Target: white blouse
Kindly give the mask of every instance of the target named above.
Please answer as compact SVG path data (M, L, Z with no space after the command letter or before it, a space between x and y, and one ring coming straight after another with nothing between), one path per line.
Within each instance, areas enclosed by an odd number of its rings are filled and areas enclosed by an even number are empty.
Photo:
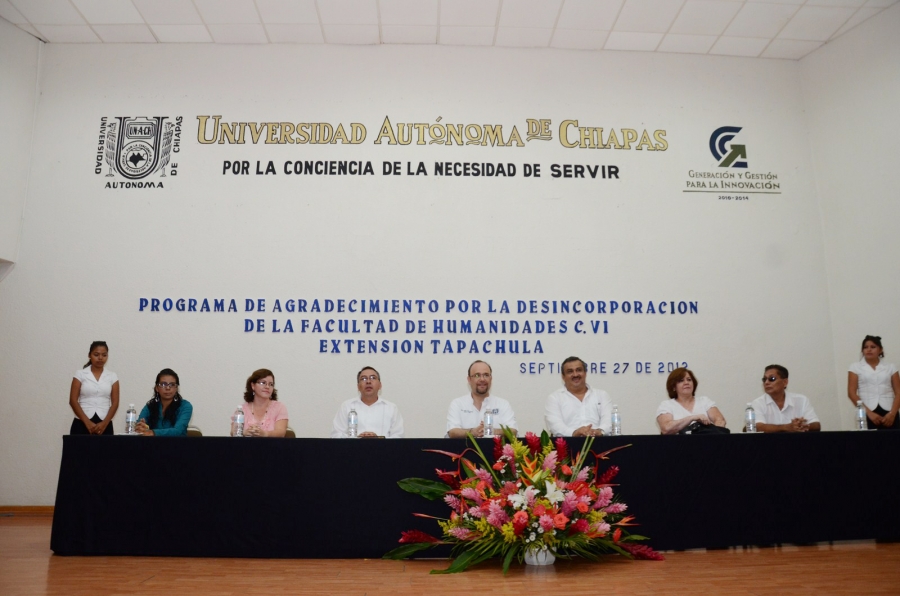
M899 371L895 365L881 361L874 370L863 358L861 360L850 365L848 370L858 376L858 396L869 409L874 409L879 405L884 409L890 411L893 404L894 394L890 378Z
M667 399L662 402L658 408L656 414L657 419L660 415L668 413L672 415L674 420L679 420L693 415L702 414L706 414L708 410L716 406L715 402L705 396L695 396L694 402L693 411L689 411L685 408L675 399Z
M111 394L112 386L118 382L118 377L114 372L104 369L99 380L95 379L89 366L75 372L74 378L80 381L81 385L78 402L85 414L90 419L95 413L101 420L105 418L111 406Z

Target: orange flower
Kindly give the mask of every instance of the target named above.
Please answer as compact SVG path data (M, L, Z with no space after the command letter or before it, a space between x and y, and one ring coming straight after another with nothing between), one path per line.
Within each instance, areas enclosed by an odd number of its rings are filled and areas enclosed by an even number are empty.
M583 514L587 513L589 511L589 507L587 503L581 501L577 503L576 507L579 512Z
M572 472L572 469L567 465L563 464L561 467L561 471L566 475L567 475L571 476Z
M564 515L560 513L555 515L553 519L554 525L557 529L561 530L565 529L566 525L570 519Z

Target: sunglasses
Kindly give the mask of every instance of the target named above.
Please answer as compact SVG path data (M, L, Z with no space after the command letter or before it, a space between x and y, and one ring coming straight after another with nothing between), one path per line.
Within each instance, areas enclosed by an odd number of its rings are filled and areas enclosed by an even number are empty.
M774 382L780 379L776 376L767 376L769 377L763 376L762 381L764 384L766 381L770 382Z

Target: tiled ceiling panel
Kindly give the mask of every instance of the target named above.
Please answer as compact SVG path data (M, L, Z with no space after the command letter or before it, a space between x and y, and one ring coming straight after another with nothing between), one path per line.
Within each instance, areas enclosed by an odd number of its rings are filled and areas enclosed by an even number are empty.
M900 0L0 0L0 17L48 43L375 44L402 44L554 48L590 51L609 50L723 55L798 60Z

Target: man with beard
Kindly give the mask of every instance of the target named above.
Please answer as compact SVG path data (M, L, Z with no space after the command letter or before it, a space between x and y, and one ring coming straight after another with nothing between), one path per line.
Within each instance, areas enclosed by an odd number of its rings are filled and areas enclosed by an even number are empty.
M467 378L470 389L470 393L460 397L451 402L447 416L447 435L451 438L465 438L468 432L477 438L484 436L484 415L489 410L493 415L493 426L495 434L499 433L502 426L508 427L513 434L517 434L515 415L508 401L490 394L492 383L492 370L488 364L480 360L477 360L470 365Z
M545 423L547 431L552 435L577 437L590 436L600 436L610 433L612 407L610 397L605 391L589 387L586 382L586 365L580 358L572 356L563 361L561 370L564 386L549 396L545 406Z

